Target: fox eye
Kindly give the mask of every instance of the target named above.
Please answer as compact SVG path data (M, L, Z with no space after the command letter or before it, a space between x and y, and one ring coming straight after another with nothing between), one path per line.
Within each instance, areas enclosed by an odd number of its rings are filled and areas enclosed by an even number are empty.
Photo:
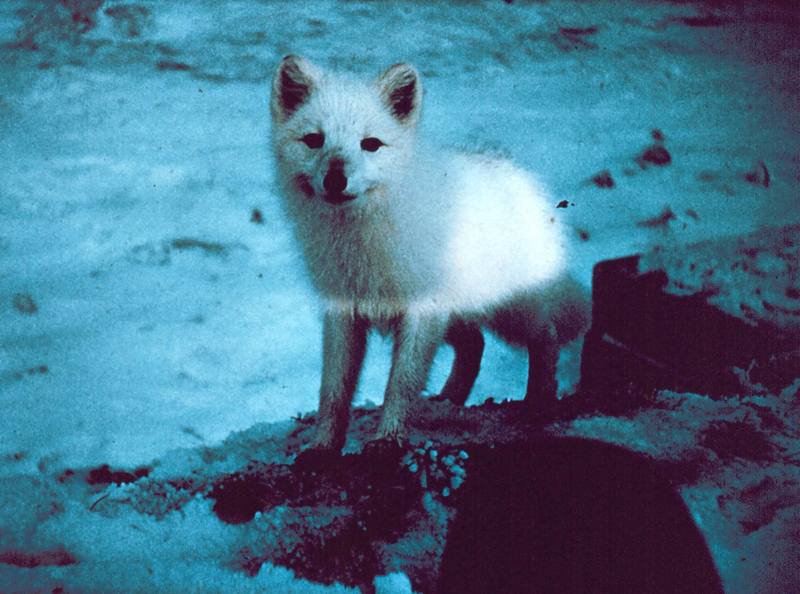
M379 139L374 137L363 138L360 144L362 149L371 152L375 152L381 147L386 145Z
M302 137L301 141L305 143L309 148L314 149L318 149L322 147L325 139L324 134L320 133L309 133Z

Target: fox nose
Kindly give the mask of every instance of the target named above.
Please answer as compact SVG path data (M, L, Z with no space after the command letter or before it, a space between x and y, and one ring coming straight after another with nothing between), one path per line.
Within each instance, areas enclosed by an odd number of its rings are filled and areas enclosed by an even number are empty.
M323 186L326 191L332 194L341 194L346 189L348 181L344 173L344 163L340 160L336 159L332 159L329 165L329 168L323 180Z

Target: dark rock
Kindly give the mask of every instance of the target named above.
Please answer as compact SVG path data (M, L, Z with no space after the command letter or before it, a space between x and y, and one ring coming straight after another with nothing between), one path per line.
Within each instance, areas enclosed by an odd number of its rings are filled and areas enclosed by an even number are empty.
M644 257L636 256L602 262L594 268L592 327L585 340L582 360L581 387L592 394L626 396L644 393L643 389L630 390L630 386L689 391L712 395L730 395L742 392L742 374L752 383L763 384L768 390L780 390L794 379L800 366L800 322L800 310L788 308L779 312L759 305L767 294L776 302L782 297L791 304L791 289L795 290L792 263L784 273L764 276L742 268L748 262L786 262L783 257L791 257L793 248L781 246L787 236L796 237L800 230L797 226L768 233L764 232L729 241L731 245L716 241L690 246L678 252L688 254L684 259L663 257L664 265L658 265L658 251ZM754 256L746 254L747 245L753 246ZM640 259L651 260L655 264L640 264ZM771 248L779 252L767 259ZM674 268L676 277L666 272Z

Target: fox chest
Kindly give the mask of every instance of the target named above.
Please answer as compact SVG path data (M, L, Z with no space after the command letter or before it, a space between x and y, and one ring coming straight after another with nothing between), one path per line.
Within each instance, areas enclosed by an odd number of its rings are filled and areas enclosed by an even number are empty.
M318 289L326 298L358 302L402 302L416 287L415 275L404 258L398 254L387 237L375 236L364 237L359 234L340 233L327 237L328 241L315 241L308 245L306 254L310 270Z

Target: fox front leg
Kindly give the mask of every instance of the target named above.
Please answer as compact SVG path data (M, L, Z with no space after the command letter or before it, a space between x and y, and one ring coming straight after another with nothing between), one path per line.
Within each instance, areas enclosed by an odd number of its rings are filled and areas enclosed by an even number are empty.
M383 413L376 436L376 440L386 440L398 442L404 438L406 433L406 422L412 401L424 389L436 350L443 338L447 325L446 321L434 316L412 315L406 314L396 327L391 370L384 398Z
M323 338L323 365L316 433L311 445L313 449L339 451L344 446L349 417L350 407L364 358L368 322L351 314L331 311L327 311L324 319Z

